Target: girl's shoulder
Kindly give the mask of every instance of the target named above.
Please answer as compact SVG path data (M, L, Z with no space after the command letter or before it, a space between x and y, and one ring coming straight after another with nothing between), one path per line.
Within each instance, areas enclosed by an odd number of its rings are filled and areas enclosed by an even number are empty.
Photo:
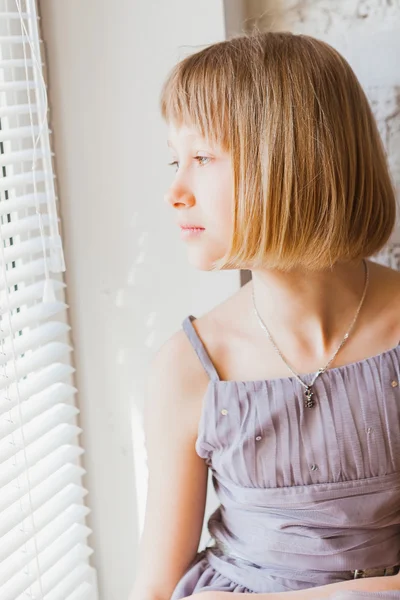
M249 284L245 284L236 292L201 316L187 315L182 322L182 331L196 353L198 362L211 380L217 380L222 379L225 372L225 364L238 339L246 328L243 322L245 301Z
M400 271L391 268L370 260L371 283L368 292L369 297L366 311L364 317L364 323L370 325L372 329L391 332L394 337L400 339Z

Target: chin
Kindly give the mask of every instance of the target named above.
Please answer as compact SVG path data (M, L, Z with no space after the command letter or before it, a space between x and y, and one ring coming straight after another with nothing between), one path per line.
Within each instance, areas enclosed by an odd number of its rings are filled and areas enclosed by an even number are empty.
M190 262L191 266L198 270L203 271L211 271L212 269L212 264L207 262L208 261L193 261L191 260Z
M189 254L188 258L189 262L195 269L203 271L210 271L215 270L213 267L213 262L219 258L217 257L212 257L198 254L197 255L193 254Z

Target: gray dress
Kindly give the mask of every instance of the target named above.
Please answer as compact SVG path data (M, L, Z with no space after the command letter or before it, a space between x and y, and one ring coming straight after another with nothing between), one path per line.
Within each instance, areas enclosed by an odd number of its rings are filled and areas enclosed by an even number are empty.
M211 470L213 484L220 504L206 523L212 540L198 553L175 588L170 600L176 600L210 590L240 593L260 593L294 591L352 579L352 570L395 566L400 563L400 344L376 356L328 370L316 380L314 387L316 403L312 409L303 407L304 389L295 377L247 381L221 380L192 324L193 316L189 315L181 324L209 377L209 383L204 397L195 448ZM400 591L388 592L344 592L332 594L332 600L371 598L400 599ZM314 373L300 375L304 382L311 383Z

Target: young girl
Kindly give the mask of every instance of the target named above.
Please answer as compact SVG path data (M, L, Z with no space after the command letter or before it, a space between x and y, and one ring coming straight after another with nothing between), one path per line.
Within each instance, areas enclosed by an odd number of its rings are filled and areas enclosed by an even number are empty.
M190 263L200 270L249 269L253 277L239 291L201 317L186 316L182 328L163 345L152 362L145 416L149 474L147 507L134 600L179 600L193 596L211 600L256 594L267 600L400 598L400 274L369 259L386 244L395 226L396 200L384 150L368 101L348 62L328 44L303 34L259 32L215 44L182 60L171 72L162 90L161 111L169 126L169 142L176 171L166 197L174 221L181 227ZM212 542L199 553L198 548L204 517L208 468L220 503L207 523Z

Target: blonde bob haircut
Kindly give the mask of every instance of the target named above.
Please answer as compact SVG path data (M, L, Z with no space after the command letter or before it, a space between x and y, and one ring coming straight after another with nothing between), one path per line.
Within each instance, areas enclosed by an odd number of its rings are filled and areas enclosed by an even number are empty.
M205 138L231 154L233 169L233 233L227 253L212 265L216 269L269 268L286 271L296 268L319 270L330 268L338 261L345 262L369 257L383 248L395 227L396 217L395 187L390 175L385 150L368 100L350 65L332 46L311 36L286 32L263 32L257 31L214 44L186 57L174 66L163 85L160 98L161 114L166 122L193 127Z

